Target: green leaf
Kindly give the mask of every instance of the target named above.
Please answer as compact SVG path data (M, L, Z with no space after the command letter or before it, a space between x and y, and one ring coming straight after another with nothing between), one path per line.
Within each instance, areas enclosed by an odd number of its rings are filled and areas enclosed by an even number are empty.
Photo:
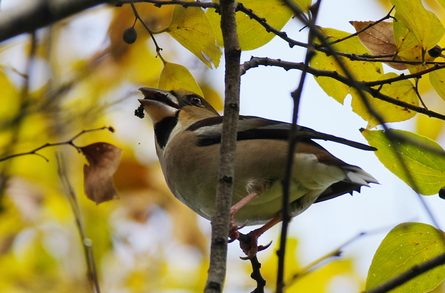
M408 270L417 265L433 258L445 252L444 236L443 232L429 225L420 223L403 223L391 230L380 245L372 261L368 274L366 285L366 290L373 288ZM429 292L441 284L445 277L445 265L441 265L415 278L392 290L391 292L416 293Z
M420 194L427 195L437 194L441 188L445 186L445 157L438 154L428 149L443 151L439 144L430 139L411 132L391 129L393 133L424 146L425 148L420 147L407 142L402 142L398 141L394 144L388 139L384 131L379 130L373 131L365 130L361 132L370 144L378 149L375 153L379 160L393 173L407 184L413 188L417 187ZM397 151L406 164L407 170L404 169L397 157L395 151ZM405 171L409 171L415 183L414 187Z
M199 86L193 76L188 70L187 68L181 65L173 63L165 62L164 67L161 73L158 85L158 88L166 90L172 90L181 89L188 90L197 94L201 96L204 96Z
M398 122L407 120L415 116L416 112L403 107L397 106L382 100L374 98L367 94L369 104L375 111L381 115L385 122ZM412 84L410 80L403 80L389 84L385 84L380 88L380 92L383 94L398 100L417 106L419 105L419 100ZM368 129L372 128L379 124L380 124L377 120L374 115L369 112L360 97L354 97L352 104L353 111L360 115L364 119L368 122ZM397 77L398 75L394 73L388 73L379 77L378 81Z
M343 57L339 57L352 74L357 81L371 80L375 80L379 79L383 71L381 63L352 61ZM354 96L356 92L346 85L329 77L316 77L316 80L326 93L341 103L343 103L344 99L349 92ZM317 69L337 72L339 74L344 75L343 71L332 56L328 56L321 52L316 52L316 53L311 62L311 66ZM371 54L360 42L356 36L345 40L333 45L334 49L341 52L356 54ZM333 42L337 40L342 39L350 35L349 33L329 28L322 28L323 33L326 35L328 42Z
M274 38L275 34L266 31L264 27L255 20L251 19L248 15L238 11L236 17L238 37L240 46L243 51L256 49L266 44ZM238 2L242 3L247 8L252 10L258 16L265 19L268 24L278 30L282 29L292 16L292 12L282 0L264 0L260 1L256 0L243 0ZM222 33L220 27L220 15L211 10L207 10L207 15L214 28L219 45L223 47ZM296 1L297 5L304 11L306 11L310 5L311 1L307 0Z
M212 67L211 63L218 67L222 53L218 45L211 25L206 15L202 9L198 7L191 7L185 8L180 5L175 5L171 23L170 24L166 31L182 45L196 56L211 69Z

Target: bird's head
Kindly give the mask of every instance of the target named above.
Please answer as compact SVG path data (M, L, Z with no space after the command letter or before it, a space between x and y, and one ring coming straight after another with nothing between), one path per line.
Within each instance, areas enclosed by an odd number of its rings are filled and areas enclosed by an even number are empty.
M211 117L219 116L218 112L202 97L192 92L185 90L173 90L169 91L151 88L143 87L139 89L144 96L144 99L139 99L140 104L148 114L153 122L153 124L156 124L167 118L176 118L181 121L181 124L188 125L200 120Z

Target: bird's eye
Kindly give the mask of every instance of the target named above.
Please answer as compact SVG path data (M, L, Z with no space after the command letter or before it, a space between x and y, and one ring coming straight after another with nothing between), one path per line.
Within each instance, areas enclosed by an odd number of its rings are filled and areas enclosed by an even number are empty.
M201 98L200 98L196 96L190 96L189 99L190 103L196 106L200 106L202 105L202 101Z

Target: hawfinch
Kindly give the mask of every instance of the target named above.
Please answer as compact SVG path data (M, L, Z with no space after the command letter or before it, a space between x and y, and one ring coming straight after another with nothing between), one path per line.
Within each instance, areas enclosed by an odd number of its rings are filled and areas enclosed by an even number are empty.
M222 129L222 116L204 99L198 95L184 90L167 91L143 87L139 89L146 98L138 100L153 121L156 143L156 150L167 185L176 197L194 211L210 221L214 212L216 189L218 177L221 135ZM266 224L248 234L253 239L251 247L241 247L250 258L262 247L256 247L256 239L266 230L280 221L280 213L282 205L282 183L287 162L288 142L291 125L287 123L249 116L239 116L235 167L234 192L232 200L230 236L232 240L237 237L238 225L249 225ZM290 192L290 206L291 216L296 216L306 210L311 204L327 200L346 193L351 193L370 183L378 183L375 178L357 166L350 165L335 157L312 140L317 139L330 140L367 150L376 150L372 147L330 135L317 132L311 129L299 126L297 133L298 141L294 155L294 161ZM140 107L135 113L143 117Z

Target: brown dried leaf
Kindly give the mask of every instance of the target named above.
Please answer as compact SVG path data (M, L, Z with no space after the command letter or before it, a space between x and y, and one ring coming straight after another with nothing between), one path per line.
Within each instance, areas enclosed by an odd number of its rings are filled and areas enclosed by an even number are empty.
M109 143L100 142L85 146L80 148L82 152L87 158L89 165L85 164L84 167L84 187L87 197L98 204L118 197L113 181L113 175L116 171L119 164L122 151L121 149Z
M396 47L393 31L393 24L390 22L380 22L370 27L369 26L376 22L368 21L351 21L350 23L353 25L357 32L365 30L357 35L361 43L374 55L395 55L397 52L397 45ZM405 64L400 63L396 63L386 62L387 65L395 69L399 70L403 70L407 68ZM396 56L395 58L390 57L386 58L381 58L387 60L400 60L400 58Z

